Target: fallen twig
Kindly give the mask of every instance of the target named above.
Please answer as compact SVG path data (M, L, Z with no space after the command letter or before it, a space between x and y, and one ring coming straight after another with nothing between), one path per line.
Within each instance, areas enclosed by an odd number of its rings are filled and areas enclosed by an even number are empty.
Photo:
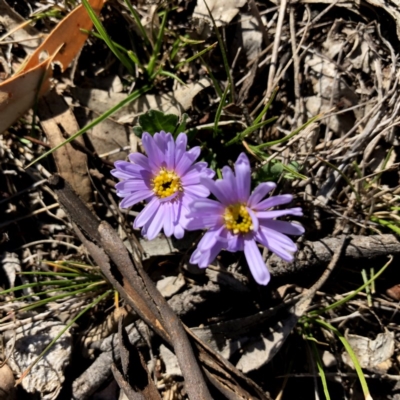
M273 255L269 258L268 263L272 276L281 276L302 271L308 268L318 266L325 267L331 260L333 255L343 242L344 236L342 235L337 237L324 239L315 242L307 241L303 244L294 262L290 263L285 262L275 255ZM343 257L344 261L346 258L355 259L369 259L381 256L394 255L400 254L400 243L395 235L389 234L380 235L362 236L356 235L350 236L351 242L346 248Z

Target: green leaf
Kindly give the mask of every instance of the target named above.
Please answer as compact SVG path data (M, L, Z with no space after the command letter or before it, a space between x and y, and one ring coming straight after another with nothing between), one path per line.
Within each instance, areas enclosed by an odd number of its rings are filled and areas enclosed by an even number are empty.
M156 132L164 131L168 133L174 133L178 123L178 116L171 114L164 114L163 112L156 110L150 110L139 117L139 126L135 126L132 131L139 137L141 137L143 132L147 132L153 136Z
M143 130L141 126L136 126L132 128L133 132L137 137L141 138L143 133Z
M262 166L255 174L255 180L257 183L273 181L277 181L284 169L284 167L282 163L278 161L273 160L268 163Z
M284 168L286 172L284 175L285 180L286 179L293 180L299 177L298 176L298 175L302 167L301 166L297 161L290 161L288 165L286 165L286 168Z

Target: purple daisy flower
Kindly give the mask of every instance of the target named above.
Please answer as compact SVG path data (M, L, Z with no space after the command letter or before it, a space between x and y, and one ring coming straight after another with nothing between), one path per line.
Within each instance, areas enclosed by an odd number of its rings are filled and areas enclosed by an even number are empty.
M207 167L207 163L203 162L194 163L200 153L200 147L195 147L186 152L187 138L185 133L180 133L175 141L170 133L161 132L152 136L148 133L143 133L142 142L147 155L135 153L129 155L130 162L122 161L115 162L115 169L110 172L113 176L122 180L116 186L118 196L124 198L120 204L120 208L128 208L141 201L146 200L147 204L135 219L133 226L137 228L142 228L142 235L150 240L154 239L163 228L165 236L173 235L178 239L184 236L184 226L187 222L186 215L189 210L187 205L197 198L207 197L210 192L200 181L201 177L213 178L214 172Z
M289 262L293 260L293 254L297 249L295 244L287 235L300 235L304 233L304 228L297 223L276 220L275 218L286 215L302 216L302 208L293 208L270 211L272 207L292 202L292 195L281 195L273 196L263 200L267 193L276 187L275 182L260 183L250 195L251 173L249 161L245 154L241 152L235 164L235 172L230 168L226 166L221 170L223 178L216 181L208 178L202 178L201 183L210 190L217 200L203 198L194 200L189 206L190 212L187 216L189 220L185 228L191 230L207 229L191 257L190 262L204 268L210 264L223 248L231 252L244 250L245 256L254 279L260 284L265 285L270 281L270 273L255 242L260 243L283 259Z

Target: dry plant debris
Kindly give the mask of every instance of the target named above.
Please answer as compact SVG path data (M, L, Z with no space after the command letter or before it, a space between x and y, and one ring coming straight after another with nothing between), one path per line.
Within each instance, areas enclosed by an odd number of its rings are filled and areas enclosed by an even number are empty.
M311 0L258 2L253 0L140 2L91 0L58 2L27 0L16 2L0 0L0 209L3 217L0 221L0 399L128 398L171 399L400 399L399 263L400 205L399 145L400 75L400 19L398 2L367 0L363 2ZM271 180L278 185L272 195L293 194L292 207L302 207L303 217L297 218L307 232L295 242L299 250L290 264L259 246L273 279L265 288L254 281L243 253L222 251L205 271L188 262L203 233L187 231L182 241L159 234L152 242L147 240L131 225L144 207L140 204L120 210L115 180L110 173L116 160L126 160L130 153L143 153L142 131L186 133L190 148L201 146L200 159L219 175L245 151L250 161L254 186ZM57 145L57 151L34 162Z

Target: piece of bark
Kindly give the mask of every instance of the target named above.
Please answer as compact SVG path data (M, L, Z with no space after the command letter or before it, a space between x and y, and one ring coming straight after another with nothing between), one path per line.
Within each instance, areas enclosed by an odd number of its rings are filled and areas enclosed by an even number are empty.
M58 197L58 201L70 217L76 234L92 255L93 259L100 267L107 278L120 293L127 302L148 325L168 343L173 346L179 362L187 386L186 390L191 400L200 399L211 399L203 380L203 375L197 371L197 360L193 355L186 335L182 333L179 320L169 307L166 301L158 292L155 286L143 269L138 259L134 265L126 248L115 232L108 224L99 222L85 205L80 198L76 196L67 183L61 177L52 177L48 180ZM223 385L225 391L239 394L244 398L265 400L269 399L262 389L239 371L235 367L196 337L192 336L198 357L202 362L202 367L207 369L216 379L220 380L218 386ZM189 336L191 331L185 327Z
M140 353L135 346L130 343L129 338L122 324L122 318L120 318L118 326L119 347L120 351L122 370L122 374L114 362L111 368L115 379L120 387L128 398L132 400L161 400L161 397L152 379L142 355Z
M62 143L70 136L76 133L80 128L74 115L62 96L58 95L55 91L51 91L39 101L38 114L42 128L52 148L56 147ZM88 204L91 197L91 186L87 168L87 155L76 149L72 144L68 143L53 153L58 172L73 188L78 195ZM83 138L79 136L76 140L78 144L84 145Z
M127 302L150 327L165 340L173 346L183 372L186 386L186 390L190 398L194 400L212 400L203 376L185 332L178 318L170 308L146 273L141 265L134 265L126 248L114 230L105 222L99 223L80 198L76 196L61 177L53 177L49 181L58 196L59 201L69 215L75 215L79 224L83 231L72 221L76 234L89 251L93 258L107 278ZM87 239L83 232L89 237L93 239ZM81 217L86 214L85 220ZM97 224L97 229L93 230Z
M344 236L342 235L337 237L324 239L314 242L306 241L300 245L300 249L294 262L290 263L285 262L274 254L268 259L268 265L273 276L282 276L305 270L305 269L317 266L325 267L331 260L333 255L343 242ZM394 234L385 234L381 235L361 236L356 235L350 236L351 241L344 251L343 260L350 259L354 260L359 259L370 259L381 256L396 255L400 254L400 243Z

